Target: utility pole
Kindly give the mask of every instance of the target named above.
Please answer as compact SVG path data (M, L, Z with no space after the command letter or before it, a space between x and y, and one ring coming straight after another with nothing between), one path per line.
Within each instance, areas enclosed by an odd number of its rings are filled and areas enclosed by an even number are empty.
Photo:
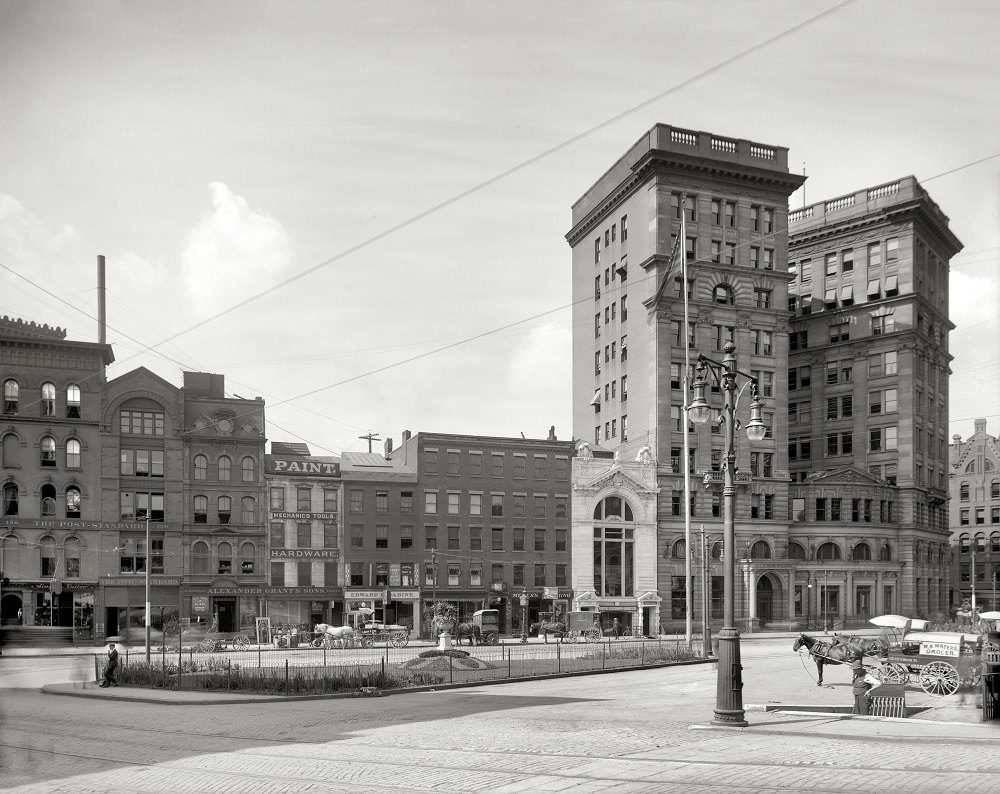
M371 431L370 430L367 434L359 436L359 439L368 441L368 452L371 453L372 451L372 442L381 440L378 435L378 434Z

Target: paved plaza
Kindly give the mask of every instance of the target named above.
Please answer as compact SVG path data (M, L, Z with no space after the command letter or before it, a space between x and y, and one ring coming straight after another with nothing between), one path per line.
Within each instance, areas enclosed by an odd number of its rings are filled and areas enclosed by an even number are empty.
M824 688L815 686L815 666L792 652L790 638L752 639L742 643L748 728L718 728L711 724L716 687L715 663L368 697L306 699L244 698L198 693L150 693L122 688L107 690L71 683L72 667L55 659L0 659L0 787L15 792L381 792L569 791L580 792L904 792L937 794L999 791L1000 755L995 750L999 728L982 724L973 698L933 698L911 688L907 704L922 710L911 719L852 718L841 715L763 710L784 705L847 706L852 702L849 669L827 667Z

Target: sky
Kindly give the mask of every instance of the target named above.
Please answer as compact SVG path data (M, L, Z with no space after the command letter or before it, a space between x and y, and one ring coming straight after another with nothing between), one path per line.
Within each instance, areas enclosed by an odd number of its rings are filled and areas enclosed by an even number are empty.
M536 438L571 438L570 206L656 122L789 148L789 167L809 177L790 202L793 209L912 174L922 182L965 247L951 262L952 371L949 435L970 436L977 416L1000 435L1000 178L1000 103L996 102L998 4L985 0L957 3L885 0L807 1L653 0L526 2L249 2L0 0L0 314L65 328L70 339L98 342L97 255L107 260L107 336L116 356L109 379L143 365L179 387L185 370L223 373L228 394L265 399L269 441L305 441L317 456L368 450L367 434L399 443L402 430Z

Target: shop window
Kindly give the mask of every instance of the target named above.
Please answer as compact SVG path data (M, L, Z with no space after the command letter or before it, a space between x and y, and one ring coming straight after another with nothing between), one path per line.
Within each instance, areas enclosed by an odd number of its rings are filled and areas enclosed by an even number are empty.
M73 487L66 489L66 518L81 518L81 505L82 501L80 489Z

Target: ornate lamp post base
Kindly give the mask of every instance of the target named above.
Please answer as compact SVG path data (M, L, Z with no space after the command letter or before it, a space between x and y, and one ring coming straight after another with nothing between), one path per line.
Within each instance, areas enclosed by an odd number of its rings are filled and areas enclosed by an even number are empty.
M717 697L713 723L718 726L733 727L747 727L749 723L745 719L742 698L742 670L739 633L736 629L724 627L719 632L718 641Z

